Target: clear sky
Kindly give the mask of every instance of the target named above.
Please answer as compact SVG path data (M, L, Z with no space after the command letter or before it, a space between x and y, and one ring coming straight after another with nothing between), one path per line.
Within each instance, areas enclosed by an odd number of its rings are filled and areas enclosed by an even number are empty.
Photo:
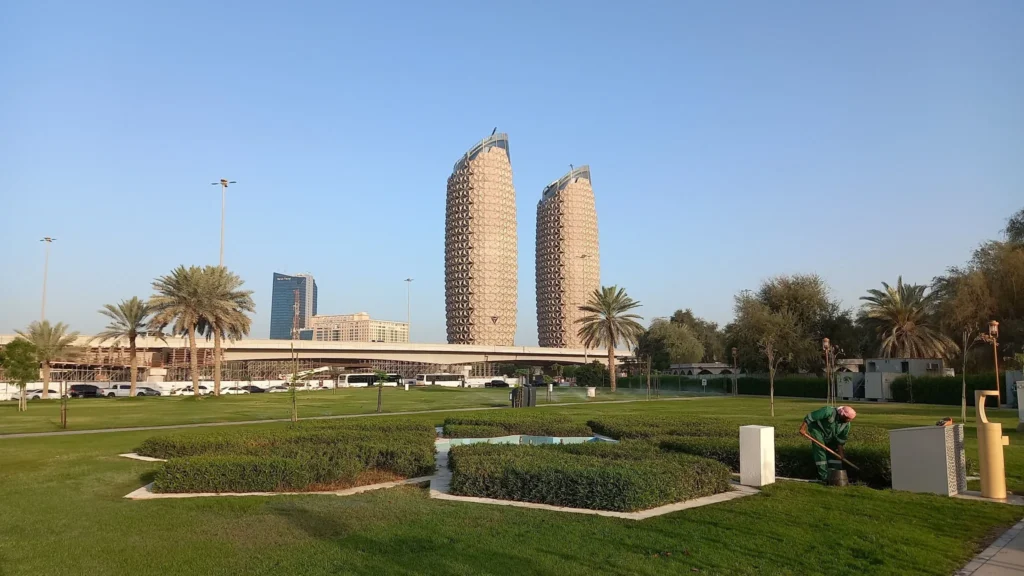
M226 262L255 293L254 337L267 337L272 272L311 272L318 280L320 313L369 312L380 319L405 319L406 277L412 277L413 340L444 341L443 234L446 179L458 157L495 127L509 134L520 229L518 344L535 344L534 251L535 209L543 187L575 165L591 164L599 218L602 282L625 286L649 320L685 306L719 323L731 319L733 294L777 273L818 272L848 306L883 280L923 282L966 259L979 242L997 236L1007 217L1024 203L1024 1L729 2L463 1L437 2L39 2L0 2L0 194L3 280L0 284L0 334L38 319L43 270L43 236L54 236L46 317L92 334L105 324L96 310L104 303L151 292L150 281L177 265L217 263L221 195L210 183L223 177L239 181L228 193Z

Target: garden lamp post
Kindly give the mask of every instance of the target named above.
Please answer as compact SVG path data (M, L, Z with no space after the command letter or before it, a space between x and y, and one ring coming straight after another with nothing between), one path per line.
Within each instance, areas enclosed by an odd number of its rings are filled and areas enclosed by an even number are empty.
M411 284L414 279L410 277L404 280L407 284L407 330L409 334L407 341L411 342Z
M731 350L733 361L733 390L734 396L738 396L738 348L734 346Z
M825 360L826 384L827 388L827 403L834 403L833 398L834 397L831 378L832 373L831 368L831 346L829 338L825 337L822 341L822 346L824 354Z
M998 359L998 346L999 322L994 320L989 322L987 334L982 334L978 337L983 341L992 344L993 351L997 397L997 407L1002 404Z

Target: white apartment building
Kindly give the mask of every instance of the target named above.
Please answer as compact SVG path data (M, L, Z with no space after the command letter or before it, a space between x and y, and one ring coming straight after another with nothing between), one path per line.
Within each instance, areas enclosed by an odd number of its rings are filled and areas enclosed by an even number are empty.
M404 322L385 321L372 319L368 313L362 312L356 314L340 315L314 315L309 326L312 330L312 341L339 341L401 343L409 343L409 324Z

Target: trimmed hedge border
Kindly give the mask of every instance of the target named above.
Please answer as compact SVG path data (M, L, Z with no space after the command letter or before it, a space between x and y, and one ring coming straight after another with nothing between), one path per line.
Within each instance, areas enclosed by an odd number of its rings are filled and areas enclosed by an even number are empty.
M375 471L402 477L424 476L434 473L434 429L431 425L394 421L385 422L365 421L361 422L317 422L303 423L283 429L153 437L146 440L136 451L141 455L169 459L156 473L153 489L157 492L242 492L299 491L333 485L353 485L361 474Z
M632 442L612 443L593 442L573 445L518 445L478 444L452 447L449 456L449 466L452 472L451 494L530 502L567 507L631 512L714 494L729 490L730 473L727 467L711 460L690 455L665 453L649 442Z
M913 390L913 402L920 403L960 406L963 382L960 376L947 377L939 376L924 376L912 378ZM975 406L974 390L995 390L995 373L983 373L981 374L971 374L966 376L967 394L967 406ZM900 377L892 382L890 388L894 402L910 402L910 394L908 387L909 382L907 377ZM1006 396L1005 378L1001 378L1000 383L1004 400ZM990 407L996 407L996 398L989 398L986 405Z
M620 415L604 417L589 421L588 425L598 433L622 440L638 439L652 442L663 450L710 458L723 464L735 472L739 472L739 423L723 419L703 418L685 418L661 415ZM861 473L849 469L851 480L859 481L874 487L886 487L891 485L891 468L889 456L889 437L887 428L854 425L846 448L847 456L861 468ZM776 472L779 476L814 480L818 475L811 456L811 443L799 435L797 425L776 429L775 450ZM759 424L763 422L745 422L745 424Z

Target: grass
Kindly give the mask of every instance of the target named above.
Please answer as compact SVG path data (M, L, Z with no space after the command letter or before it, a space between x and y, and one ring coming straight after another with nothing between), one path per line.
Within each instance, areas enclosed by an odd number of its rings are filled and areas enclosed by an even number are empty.
M291 413L290 395L285 393L205 397L197 401L189 397L97 398L68 400L69 430L86 430L116 427L131 427L279 419L288 419ZM384 388L383 410L388 413L442 409L498 407L509 406L508 389L463 389L431 387L410 389ZM299 392L298 409L300 417L329 416L376 413L377 390L367 388L350 388L333 391L313 391ZM30 401L27 413L17 413L17 402L0 402L0 434L60 431L59 400ZM639 390L624 390L613 395L607 391L600 391L597 399L587 401L584 388L563 388L553 391L551 402L594 402L642 397ZM546 403L546 390L538 390L538 403Z
M995 536L1022 516L1021 508L862 488L834 489L803 483L779 483L755 496L638 522L590 516L432 500L419 488L399 488L342 498L310 495L146 501L127 501L121 497L150 479L157 465L119 458L115 455L136 447L153 432L124 432L95 435L0 440L0 575L62 575L291 574L638 574L771 574L951 574ZM649 412L710 415L743 421L767 419L767 400L726 398L679 402L585 405L547 408L569 419L586 420L605 413ZM957 408L862 404L858 421L891 428L932 423ZM794 426L817 402L777 400L778 426ZM1008 430L1007 471L1019 484L1024 466L1016 433ZM445 414L387 416L439 424ZM1004 410L994 414L1007 425L1016 415Z

